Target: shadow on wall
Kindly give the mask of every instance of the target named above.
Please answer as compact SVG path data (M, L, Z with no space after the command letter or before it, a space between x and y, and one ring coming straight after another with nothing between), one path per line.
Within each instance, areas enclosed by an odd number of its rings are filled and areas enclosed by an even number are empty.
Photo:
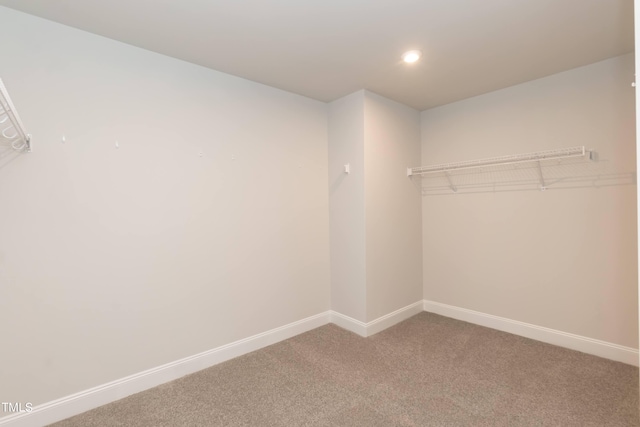
M345 179L347 175L347 173L341 173L338 177L338 178L333 181L330 185L329 191L331 196L332 195L338 190L342 183Z
M534 163L492 166L484 167L480 169L455 171L422 176L422 196L443 195L451 195L469 193L488 193L512 191L540 191L579 188L593 188L636 184L636 171L622 172L606 159L599 160L596 156L596 160L574 159L567 159L554 163L540 164Z
M0 169L5 167L13 161L26 153L16 149L12 148L11 143L0 142Z

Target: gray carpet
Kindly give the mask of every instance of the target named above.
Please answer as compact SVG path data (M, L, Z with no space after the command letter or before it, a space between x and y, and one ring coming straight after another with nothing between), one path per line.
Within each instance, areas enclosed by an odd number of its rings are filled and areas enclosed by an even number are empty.
M450 426L640 426L638 399L638 368L428 313L421 313L372 337L363 338L333 325L327 325L277 344L57 423L55 427L90 426Z

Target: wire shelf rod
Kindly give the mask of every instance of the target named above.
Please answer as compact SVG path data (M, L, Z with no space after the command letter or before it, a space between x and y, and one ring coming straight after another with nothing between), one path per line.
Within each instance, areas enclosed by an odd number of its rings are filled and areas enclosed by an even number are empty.
M497 157L475 160L432 165L410 168L407 169L407 176L418 175L422 175L435 173L480 168L484 167L508 165L524 163L537 162L549 160L558 160L575 157L585 157L589 151L583 146L573 147L529 153Z

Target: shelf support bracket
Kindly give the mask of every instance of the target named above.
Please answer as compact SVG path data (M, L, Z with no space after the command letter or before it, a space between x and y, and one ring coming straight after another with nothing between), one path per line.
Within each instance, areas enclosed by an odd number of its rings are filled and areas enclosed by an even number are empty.
M538 171L540 176L540 190L542 191L546 190L547 187L546 186L543 173L541 166L541 162L539 160L537 163L538 167Z
M455 193L457 192L457 187L454 185L450 175L448 171L444 171L445 175L446 176L450 186L451 190Z

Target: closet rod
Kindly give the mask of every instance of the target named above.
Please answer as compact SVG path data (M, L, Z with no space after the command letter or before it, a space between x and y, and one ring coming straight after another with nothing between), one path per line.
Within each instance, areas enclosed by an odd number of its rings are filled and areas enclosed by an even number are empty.
M0 127L7 119L10 121L11 125L1 130L0 135L5 138L11 141L12 147L17 150L22 151L26 149L27 152L31 152L31 146L30 135L26 132L22 122L1 79L0 80ZM16 143L21 143L21 145L16 145Z
M574 157L585 157L591 150L586 150L583 145L574 147L528 153L475 160L432 165L410 168L407 169L407 176L418 175L424 175L434 173L486 167L492 166L516 164L520 163L546 161L547 160L559 160Z

